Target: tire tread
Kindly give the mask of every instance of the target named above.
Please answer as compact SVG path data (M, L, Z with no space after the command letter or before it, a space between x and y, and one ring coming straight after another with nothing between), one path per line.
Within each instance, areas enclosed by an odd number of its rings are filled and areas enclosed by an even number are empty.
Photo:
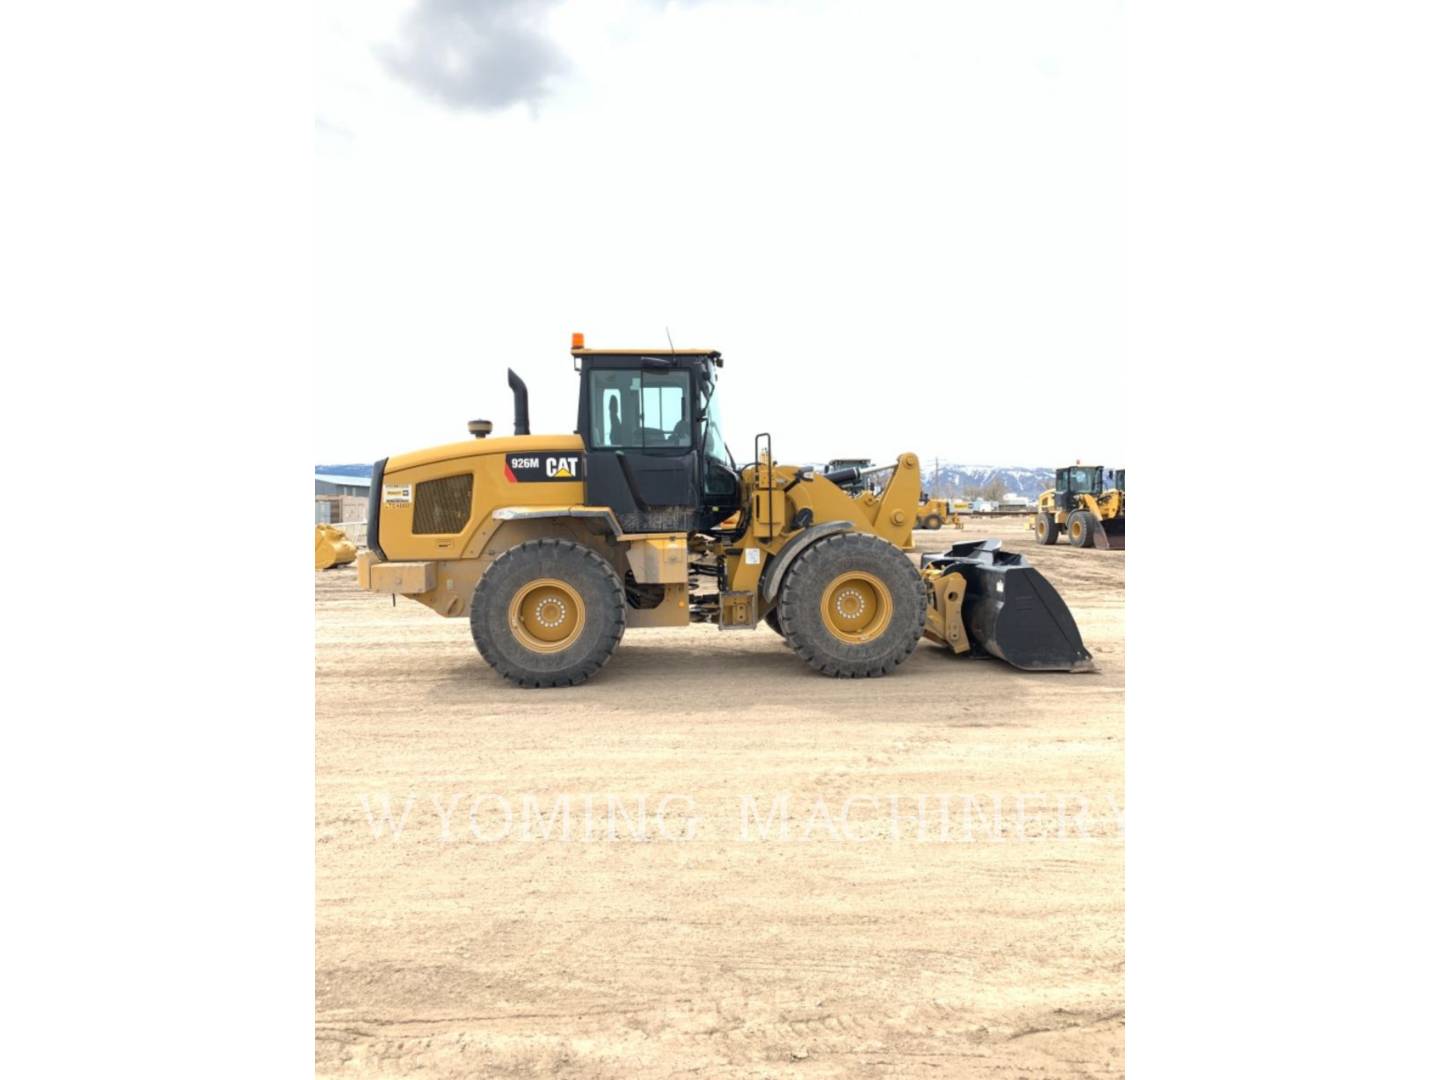
M478 586L471 607L472 636L482 657L506 680L523 688L548 688L579 685L589 679L607 663L624 634L626 605L623 584L612 566L594 549L574 541L547 537L518 544L501 553L486 571ZM495 644L490 626L485 624L479 594L498 569L502 577L514 561L532 557L541 563L580 560L578 565L599 571L607 603L601 603L597 612L588 609L598 605L587 605L586 619L600 619L601 633L578 669L551 673L537 673L515 663ZM563 576L557 573L544 576Z
M813 669L826 676L840 678L880 677L896 669L915 651L924 627L926 602L924 581L898 549L882 538L856 532L844 532L819 541L807 548L790 568L780 589L779 620L785 637L795 652ZM824 655L803 633L798 633L797 608L802 601L789 586L832 557L843 563L846 550L873 549L875 545L881 545L900 554L909 572L908 579L900 587L913 586L917 619L901 650L873 660L848 662ZM892 596L892 602L898 610L900 597Z

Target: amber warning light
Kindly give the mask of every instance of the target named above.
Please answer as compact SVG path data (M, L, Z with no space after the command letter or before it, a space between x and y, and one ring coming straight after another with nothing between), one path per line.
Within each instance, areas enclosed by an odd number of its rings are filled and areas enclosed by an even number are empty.
M572 335L572 349L583 349L585 346L584 334L579 332L574 332Z

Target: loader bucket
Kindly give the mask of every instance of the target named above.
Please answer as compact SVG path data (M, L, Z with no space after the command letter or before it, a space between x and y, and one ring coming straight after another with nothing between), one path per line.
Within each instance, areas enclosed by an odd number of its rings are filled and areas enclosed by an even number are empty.
M1053 586L1020 554L1000 551L1000 541L991 539L954 544L948 553L922 555L922 566L938 568L942 574L961 573L967 583L961 610L965 628L973 644L1020 669L1035 671L1092 671L1093 663L1068 607Z
M350 563L355 560L357 552L355 544L348 539L342 530L326 525L317 525L315 544L315 570L322 570Z
M1102 519L1097 520L1093 543L1096 548L1111 550L1125 550L1125 519L1123 515L1108 520Z

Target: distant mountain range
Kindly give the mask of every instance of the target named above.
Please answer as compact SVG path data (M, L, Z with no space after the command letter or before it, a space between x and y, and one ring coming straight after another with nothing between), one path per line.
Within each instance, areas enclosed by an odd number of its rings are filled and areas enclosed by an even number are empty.
M316 474L362 477L368 480L372 477L373 463L363 463L361 464L324 465L317 465L315 469Z
M1023 496L1030 501L1053 484L1054 468L954 464L941 460L937 467L934 461L922 463L924 488L932 497L957 498L965 496L967 490L985 487L999 481L1006 493ZM316 474L352 476L370 479L372 464L321 465L316 467Z
M956 464L942 460L937 464L934 460L922 462L923 486L932 497L949 498L964 497L968 489L984 488L998 481L1005 493L1023 496L1028 500L1032 500L1045 490L1053 486L1055 468Z

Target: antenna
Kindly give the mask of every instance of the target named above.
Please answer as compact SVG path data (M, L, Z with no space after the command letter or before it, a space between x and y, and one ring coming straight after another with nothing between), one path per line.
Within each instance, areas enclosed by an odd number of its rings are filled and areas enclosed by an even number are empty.
M670 345L672 356L675 354L675 349L668 325L665 328L667 339Z

